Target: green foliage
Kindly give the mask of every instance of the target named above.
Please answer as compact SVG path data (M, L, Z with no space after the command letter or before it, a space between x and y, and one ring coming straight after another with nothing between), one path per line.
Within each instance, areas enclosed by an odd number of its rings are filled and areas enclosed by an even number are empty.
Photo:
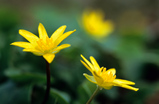
M85 104L87 101L91 96L96 88L96 85L92 83L87 80L86 80L78 87L77 91L78 89L78 98L76 102L74 103L77 104Z
M55 99L55 101L59 103L60 104L69 104L70 102L70 96L67 94L63 92L59 91L55 89L51 89L50 94L51 97Z
M51 88L50 93L49 100L48 98L47 104L53 104L51 103L56 104L70 104L70 96L66 93L53 88ZM32 104L40 104L43 100L43 98L45 94L45 89L46 91L45 87L41 86L37 85L39 86L34 86L32 90L32 101L31 99Z
M0 30L5 32L9 32L7 31L10 30L14 28L19 22L20 20L20 16L18 12L10 8L4 7L6 6L1 6L0 9Z
M23 85L27 84L31 84L29 85L33 84L46 83L46 75L45 74L31 73L27 72L23 72L19 70L13 69L15 70L12 69L7 70L5 71L5 75L17 83L19 83ZM51 76L51 82L53 82L53 78Z
M107 14L113 14L110 16L115 16L114 21L117 28L114 32L107 37L101 39L101 40L92 38L89 34L86 33L82 27L81 17L81 7L79 7L80 3L76 3L73 6L73 1L65 3L67 4L60 5L56 2L58 6L52 5L39 5L27 6L31 8L23 9L18 7L18 10L12 8L12 6L4 6L0 8L0 104L40 104L42 101L45 94L46 79L45 66L45 60L40 56L36 56L30 53L26 53L22 52L22 48L18 48L10 45L11 42L24 40L18 33L19 28L25 29L38 35L37 28L40 21L45 27L49 36L61 25L67 25L66 31L68 31L76 29L76 32L70 35L63 43L67 43L71 44L71 47L61 51L56 56L53 62L50 64L51 68L51 89L49 99L47 104L85 104L96 88L96 85L86 80L82 74L85 73L91 74L80 62L80 54L82 54L88 59L89 55L95 57L100 66L104 66L107 68L116 68L116 74L118 78L130 80L136 83L135 87L139 88L138 92L131 91L123 88L114 87L110 90L106 90L104 89L99 92L91 104L143 104L147 104L148 100L156 95L159 90L159 86L158 82L159 78L158 74L159 72L159 47L157 30L148 24L141 29L137 27L131 27L123 28L124 21L129 22L129 18L124 18L123 24L118 23L120 17L120 13L114 13L114 10ZM104 5L105 10L109 10L109 4L104 4L106 1L100 1L105 2L100 7ZM147 31L147 25L151 28L152 33ZM80 0L85 6L88 4ZM121 9L122 12L127 10ZM118 4L114 1L110 2ZM127 12L134 13L128 10ZM111 6L112 9L113 4Z
M17 86L16 84L11 81L9 81L3 84L1 84L0 89L0 93L1 91L0 96L0 100L1 104L30 104L31 88L30 86L26 86L22 87Z

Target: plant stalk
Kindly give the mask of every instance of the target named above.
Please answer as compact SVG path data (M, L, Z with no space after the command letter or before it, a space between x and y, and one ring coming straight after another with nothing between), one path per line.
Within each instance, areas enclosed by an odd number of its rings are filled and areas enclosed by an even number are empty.
M47 82L47 86L44 99L42 103L42 104L46 104L47 101L49 96L50 90L50 84L51 86L50 81L50 65L46 60L46 70Z
M87 102L86 104L90 104L91 102L94 98L98 92L101 88L97 85L97 88L96 89L90 98Z

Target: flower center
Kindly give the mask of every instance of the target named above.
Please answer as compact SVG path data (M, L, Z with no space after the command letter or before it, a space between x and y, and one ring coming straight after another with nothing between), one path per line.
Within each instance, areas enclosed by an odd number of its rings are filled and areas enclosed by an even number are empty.
M37 49L43 53L48 53L52 52L52 51L55 47L54 46L53 39L51 38L46 37L46 39L40 39L37 41L38 47L37 45Z
M99 69L97 73L104 81L105 82L111 82L116 78L116 74L115 76L111 71L107 70L106 72L106 68L102 67L101 67L100 71Z

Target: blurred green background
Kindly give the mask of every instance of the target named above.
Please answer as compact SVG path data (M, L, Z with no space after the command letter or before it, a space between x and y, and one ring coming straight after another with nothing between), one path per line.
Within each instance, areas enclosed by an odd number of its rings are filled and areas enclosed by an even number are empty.
M110 90L103 90L99 92L92 103L93 104L159 104L159 0L48 0L44 1L40 0L24 0L26 1L18 0L1 0L0 3L0 104L41 104L44 96L46 84L45 65L45 61L42 57L36 56L31 53L22 52L22 48L10 46L10 43L17 41L26 41L18 32L19 29L24 29L38 35L38 24L41 23L44 25L49 36L59 27L62 25L67 25L66 31L70 31L75 29L77 30L62 42L71 44L71 47L63 50L57 54L54 60L51 64L51 77L52 75L51 90L49 100L47 104L85 104L95 89L96 85L87 81L83 75L83 73L91 73L80 63L80 54L83 54L87 59L91 56L94 56L100 66L104 66L108 68L116 68L117 74L117 78L129 80L136 83L135 87L140 88L137 92L117 87L114 87ZM99 9L103 10L105 14L105 18L113 21L115 27L112 33L99 42L86 33L80 25L82 13L87 8Z

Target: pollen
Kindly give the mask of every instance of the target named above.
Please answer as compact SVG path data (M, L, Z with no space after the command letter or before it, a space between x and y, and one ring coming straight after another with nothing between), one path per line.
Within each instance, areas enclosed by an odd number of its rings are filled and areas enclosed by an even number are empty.
M48 53L52 51L54 48L54 44L52 40L54 39L46 37L46 40L40 39L37 41L38 46L38 50L44 53Z
M105 70L107 69L103 67L102 66L100 75L103 80L105 81L103 82L112 82L116 77L117 76L112 74L114 73L110 72L109 73Z

